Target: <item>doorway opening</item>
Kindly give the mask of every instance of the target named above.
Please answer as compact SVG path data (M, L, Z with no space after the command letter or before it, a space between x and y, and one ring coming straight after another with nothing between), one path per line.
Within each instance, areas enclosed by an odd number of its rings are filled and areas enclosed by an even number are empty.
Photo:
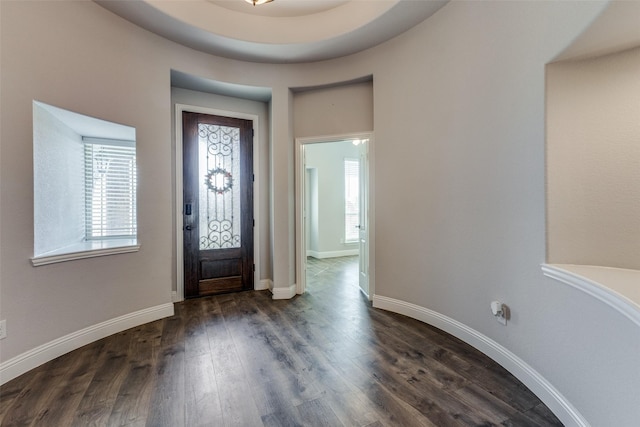
M370 269L370 234L369 158L372 135L368 133L315 138L296 139L297 198L296 211L296 271L297 293L302 295L311 281L338 280L357 286L369 300L372 295L372 277Z

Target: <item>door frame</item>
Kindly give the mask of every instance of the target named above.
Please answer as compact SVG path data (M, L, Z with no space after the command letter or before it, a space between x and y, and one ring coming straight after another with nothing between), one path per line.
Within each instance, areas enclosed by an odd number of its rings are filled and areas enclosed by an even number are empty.
M367 242L369 290L367 297L371 301L375 294L375 219L373 210L375 195L373 178L374 174L373 168L374 140L373 132L356 133L311 137L295 138L295 178L296 204L295 208L296 282L296 294L303 294L306 290L306 261L307 249L305 211L306 189L306 162L304 154L304 147L309 144L324 143L362 139L368 139L367 173L368 183L368 190L367 209L369 237Z
M261 222L259 216L260 197L259 140L260 130L259 116L255 114L245 113L198 106L176 103L175 108L175 226L174 232L176 248L176 290L172 297L173 302L184 301L184 251L183 228L183 134L182 114L184 111L250 120L253 122L254 133L253 138L253 173L255 177L253 184L253 212L255 223L253 230L254 246L254 262L255 266L254 279L254 289L263 289L260 279L260 230Z

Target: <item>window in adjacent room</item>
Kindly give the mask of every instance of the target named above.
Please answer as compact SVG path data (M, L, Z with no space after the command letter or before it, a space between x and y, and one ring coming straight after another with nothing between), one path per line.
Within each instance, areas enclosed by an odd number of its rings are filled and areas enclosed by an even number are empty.
M83 258L137 251L137 194L135 128L86 116L34 101L33 108L34 196L34 256L32 260L34 266Z
M344 161L345 201L345 243L353 243L358 241L359 237L359 160L346 158Z

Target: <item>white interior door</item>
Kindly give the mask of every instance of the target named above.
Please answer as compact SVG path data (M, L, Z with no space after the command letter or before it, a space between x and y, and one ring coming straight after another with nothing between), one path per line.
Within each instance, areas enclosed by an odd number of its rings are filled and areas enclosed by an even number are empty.
M359 279L359 286L362 292L370 298L369 291L369 260L368 247L369 235L368 210L368 140L363 140L360 146L359 185Z

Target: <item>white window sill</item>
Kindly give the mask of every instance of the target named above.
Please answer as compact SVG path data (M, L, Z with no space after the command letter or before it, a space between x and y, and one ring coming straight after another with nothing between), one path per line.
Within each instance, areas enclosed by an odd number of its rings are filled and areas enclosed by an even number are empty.
M138 251L140 247L136 239L113 239L109 240L98 240L82 242L42 254L30 259L34 267L55 263L87 258L134 252Z
M544 275L576 288L604 302L624 315L640 327L640 271L636 270L586 265L556 264L542 264L542 270Z

